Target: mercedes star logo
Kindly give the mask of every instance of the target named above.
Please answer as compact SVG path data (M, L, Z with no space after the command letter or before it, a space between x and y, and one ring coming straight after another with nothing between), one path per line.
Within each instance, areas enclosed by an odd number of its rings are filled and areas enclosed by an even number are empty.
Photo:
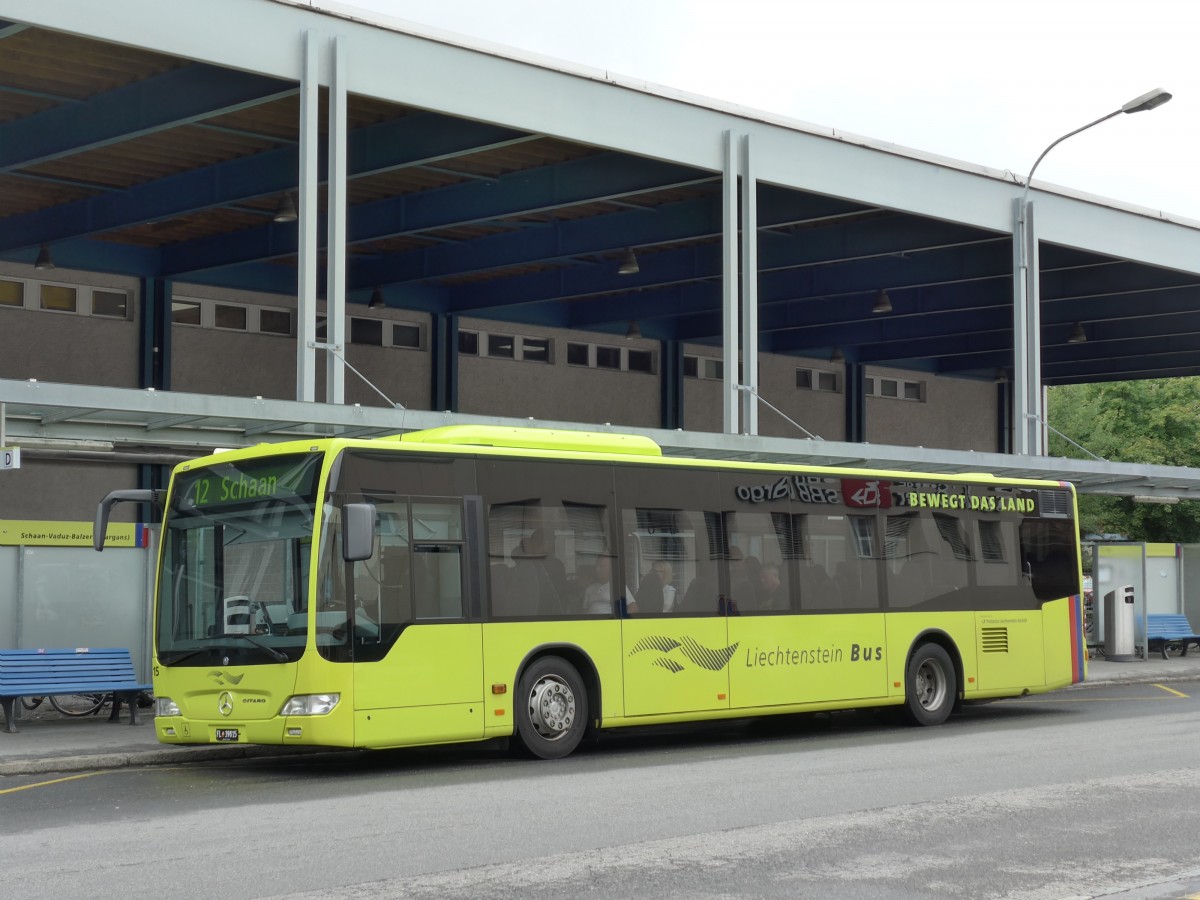
M231 693L227 691L219 695L218 704L218 710L221 715L228 716L232 713L234 706L233 698Z

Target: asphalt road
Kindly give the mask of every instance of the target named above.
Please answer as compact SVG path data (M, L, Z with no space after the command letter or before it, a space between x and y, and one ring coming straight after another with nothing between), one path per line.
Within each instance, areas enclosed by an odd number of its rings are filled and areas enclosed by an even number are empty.
M800 897L1179 897L1200 891L1200 771L1196 752L1200 715L1200 683L1092 688L971 708L938 729L913 729L854 714L618 733L562 762L515 761L495 749L475 747L317 757L5 779L0 784L0 852L6 898L95 897L249 898L270 896L463 898Z

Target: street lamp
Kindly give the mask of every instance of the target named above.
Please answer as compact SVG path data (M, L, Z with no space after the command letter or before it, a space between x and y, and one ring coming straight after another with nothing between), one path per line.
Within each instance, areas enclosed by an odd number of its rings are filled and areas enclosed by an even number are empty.
M1117 109L1056 139L1042 151L1031 168L1015 210L1014 247L1015 276L1014 281L1014 359L1013 404L1015 440L1014 451L1020 454L1041 454L1044 449L1042 434L1043 407L1041 390L1039 290L1034 271L1036 267L1036 245L1030 220L1031 205L1028 198L1033 175L1040 163L1051 150L1063 141L1122 113L1128 114L1155 109L1172 99L1172 95L1160 87L1132 99Z

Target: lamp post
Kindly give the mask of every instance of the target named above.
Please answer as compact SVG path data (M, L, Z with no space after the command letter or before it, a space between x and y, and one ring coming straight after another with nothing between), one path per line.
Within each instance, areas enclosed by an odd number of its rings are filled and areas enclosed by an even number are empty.
M1037 242L1032 219L1032 204L1028 198L1033 175L1040 163L1053 148L1067 139L1118 115L1151 110L1169 101L1173 95L1160 88L1134 98L1119 108L1058 138L1045 148L1037 158L1027 177L1022 193L1015 206L1014 249L1014 369L1013 389L1014 451L1019 454L1044 455L1043 416L1040 352L1040 300L1037 273Z

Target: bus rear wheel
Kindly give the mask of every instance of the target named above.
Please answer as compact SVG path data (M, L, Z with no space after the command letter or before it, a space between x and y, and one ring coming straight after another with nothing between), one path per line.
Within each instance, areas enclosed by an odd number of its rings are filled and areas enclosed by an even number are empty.
M519 682L514 712L518 739L531 756L543 759L555 759L567 756L578 746L584 734L588 719L588 697L581 677L573 665L560 657L548 656L534 661L524 672Z
M909 659L906 671L906 697L905 702L907 717L912 724L925 726L942 724L948 717L954 706L957 695L956 673L949 655L943 647L934 643L925 643L918 646Z

